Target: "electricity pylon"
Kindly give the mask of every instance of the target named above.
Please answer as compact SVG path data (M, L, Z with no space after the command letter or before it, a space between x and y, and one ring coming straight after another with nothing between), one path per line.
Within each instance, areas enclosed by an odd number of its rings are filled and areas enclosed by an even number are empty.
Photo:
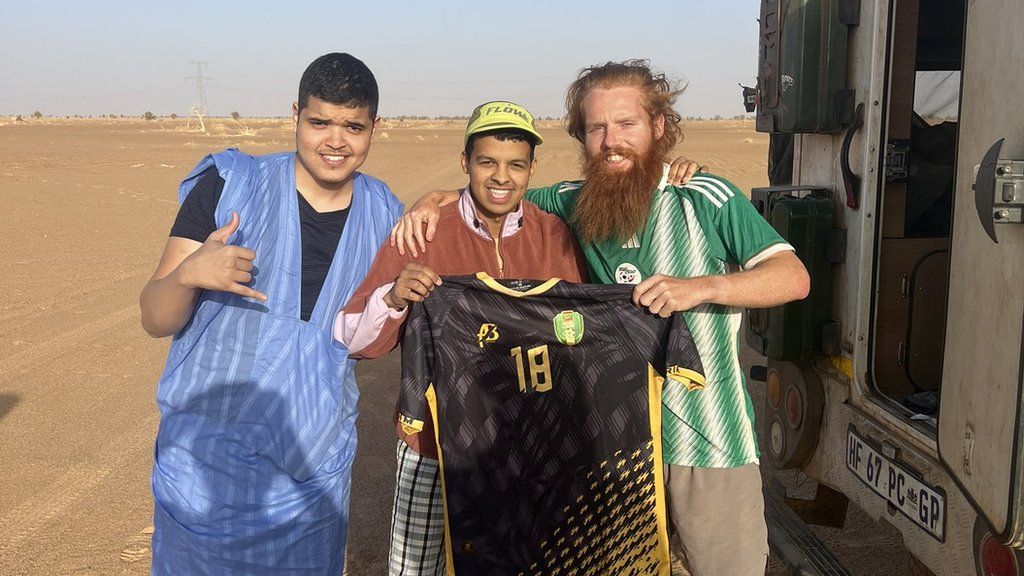
M204 118L207 114L207 100L204 82L213 80L205 75L205 67L210 63L205 61L189 61L192 68L192 75L186 78L186 82L191 82L194 87L194 93L193 102L190 108L190 120L192 115L195 115L198 119L201 131L206 133Z

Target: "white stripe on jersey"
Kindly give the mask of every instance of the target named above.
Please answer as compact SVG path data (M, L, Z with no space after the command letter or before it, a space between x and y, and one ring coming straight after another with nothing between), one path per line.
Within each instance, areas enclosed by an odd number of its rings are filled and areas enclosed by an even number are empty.
M711 177L697 175L693 177L692 181L709 186L717 192L724 202L734 196L734 192L719 180Z
M718 208L722 208L723 203L714 192L710 188L706 188L705 185L696 183L691 180L684 185L685 188L699 192L705 196L708 200Z

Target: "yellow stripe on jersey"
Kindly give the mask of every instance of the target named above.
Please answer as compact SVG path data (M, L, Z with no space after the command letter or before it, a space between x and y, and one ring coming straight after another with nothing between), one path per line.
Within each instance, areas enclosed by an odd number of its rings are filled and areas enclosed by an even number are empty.
M657 554L660 565L659 576L671 576L669 549L667 511L664 471L664 463L662 451L662 399L664 380L649 363L648 365L648 389L649 419L653 444L653 452L655 484L655 504L658 540Z
M453 553L448 520L449 516L447 500L447 491L445 487L445 483L444 460L440 444L439 435L442 424L438 421L438 411L436 391L433 384L430 384L425 392L425 396L434 424L434 432L438 458L438 463L441 483L442 501L445 519L444 526L445 532L444 545L445 543L446 566L445 570L447 576L455 576Z

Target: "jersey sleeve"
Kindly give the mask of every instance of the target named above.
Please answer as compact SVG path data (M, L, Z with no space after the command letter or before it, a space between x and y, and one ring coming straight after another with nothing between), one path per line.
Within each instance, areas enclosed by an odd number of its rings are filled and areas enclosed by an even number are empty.
M706 235L713 235L720 243L728 260L748 269L775 252L794 250L757 211L746 196L730 182L717 176L701 174L693 178L685 187L698 193L693 195L695 208L702 226L709 226L712 230L706 230Z
M702 389L705 385L705 376L703 364L683 313L676 312L672 317L667 349L665 358L666 364L664 373L668 379L672 379L686 386L688 390Z
M426 393L434 378L435 354L435 345L432 324L425 304L419 303L410 306L408 319L402 344L402 373L398 406L398 421L404 433L411 435L424 431L424 422L429 418L429 409L426 402Z
M561 182L548 187L528 189L525 199L535 204L543 211L557 216L566 222L571 213L572 198L580 186L580 182Z
M777 252L794 250L756 210L745 196L740 195L728 201L718 215L717 224L718 231L730 256L745 269L751 268L764 259Z

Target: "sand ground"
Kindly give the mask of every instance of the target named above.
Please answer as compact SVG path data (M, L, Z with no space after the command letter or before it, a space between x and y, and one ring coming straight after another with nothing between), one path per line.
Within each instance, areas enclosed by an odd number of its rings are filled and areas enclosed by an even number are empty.
M176 185L203 155L231 145L256 154L293 148L291 122L282 120L214 120L207 135L187 130L183 120L45 120L0 124L0 443L0 575L147 574L149 565L148 542L152 511L149 477L156 426L155 386L169 341L151 339L140 328L137 297L157 262L176 210ZM383 574L394 465L390 418L398 369L395 357L360 365L360 447L354 470L349 572L352 576ZM462 126L437 122L385 127L378 133L364 171L386 180L404 202L430 189L464 184L458 161ZM765 184L767 139L748 122L691 122L677 152L700 160L744 189ZM823 531L858 575L902 574L898 533L854 512L845 531ZM554 124L542 130L545 138L534 183L543 184L578 176L578 147ZM865 557L883 557L892 568L865 562ZM771 574L786 573L774 565Z

